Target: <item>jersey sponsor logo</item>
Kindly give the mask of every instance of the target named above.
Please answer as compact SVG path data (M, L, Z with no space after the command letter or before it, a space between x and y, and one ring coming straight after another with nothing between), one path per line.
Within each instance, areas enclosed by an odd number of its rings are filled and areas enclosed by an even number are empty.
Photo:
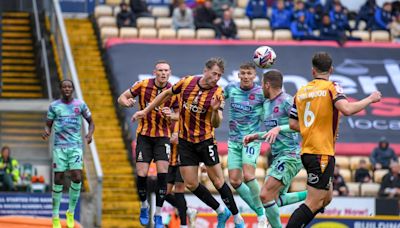
M264 123L266 127L274 127L278 126L278 121L276 120L268 120L264 121Z
M144 160L143 159L142 151L140 151L138 155L138 156L137 160L140 161Z
M249 96L249 100L255 100L255 95L254 94L250 94Z
M275 107L274 108L273 112L276 113L280 112L279 111L279 107L277 106Z
M251 111L252 109L252 107L250 106L240 104L236 103L231 103L231 106L233 109L247 111Z
M308 183L313 184L315 184L319 182L319 178L318 175L317 175L313 173L309 173L308 176Z
M79 108L77 106L75 109L74 107L74 112L77 114L81 113L80 112Z
M190 104L190 105L186 102L184 102L183 105L184 108L190 110L191 112L198 113L206 113L207 111L207 109L200 109L197 105L193 104Z

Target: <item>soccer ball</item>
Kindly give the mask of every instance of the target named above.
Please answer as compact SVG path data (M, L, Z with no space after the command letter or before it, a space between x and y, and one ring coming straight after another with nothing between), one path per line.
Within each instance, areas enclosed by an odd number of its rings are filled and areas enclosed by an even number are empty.
M265 69L271 67L274 63L276 58L276 54L274 50L271 47L267 46L260 46L254 51L253 60L256 65L261 68Z

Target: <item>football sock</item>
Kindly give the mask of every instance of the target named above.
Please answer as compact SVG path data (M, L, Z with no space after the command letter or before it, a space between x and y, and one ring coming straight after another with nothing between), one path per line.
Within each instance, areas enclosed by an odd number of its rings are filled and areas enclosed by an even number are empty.
M81 189L81 184L83 183L79 182L80 183L71 182L71 184L69 190L69 205L68 210L70 213L74 213L76 205L80 195Z
M299 192L294 192L283 194L278 197L277 203L279 207L286 206L284 205L288 205L302 201L306 198L307 194L307 191L301 191Z
M271 201L265 204L264 205L266 217L267 217L268 221L272 227L277 228L281 228L282 226L281 222L280 217L279 209L275 201Z
M165 197L167 190L167 173L158 173L157 176L156 196L156 207L162 208L165 198ZM156 214L159 215L160 215L161 211L161 208L160 211L158 213L156 209Z
M307 205L303 204L302 204L295 210L289 219L288 223L286 227L287 228L292 228L305 227L311 222L315 215L308 207Z
M242 199L247 203L252 210L256 211L257 208L254 205L253 200L251 194L252 194L248 186L242 182L239 186L239 187L235 189L239 194Z
M191 192L195 195L203 202L214 210L217 210L220 205L216 199L214 198L210 192L204 185L200 184L199 184L197 188L193 191Z
M54 218L58 218L59 216L59 211L61 199L62 195L63 185L61 185L53 184L52 199L52 205L53 205L52 209L52 213Z
M246 182L246 184L249 188L250 190L250 194L252 198L254 210L256 212L257 216L264 216L264 210L260 197L260 188L258 183L256 179L253 179L253 180Z
M167 194L165 198L166 201L174 207L177 207L176 199L176 195L174 194Z
M236 204L234 200L232 192L228 185L225 182L222 187L219 189L217 189L220 194L223 201L228 208L232 213L234 215L238 214L238 209Z
M146 201L147 197L147 176L141 177L143 176L137 176L137 184L138 194L141 202L142 202Z
M177 206L176 207L178 210L181 223L181 225L187 225L187 204L184 195L184 193L175 193L176 203Z

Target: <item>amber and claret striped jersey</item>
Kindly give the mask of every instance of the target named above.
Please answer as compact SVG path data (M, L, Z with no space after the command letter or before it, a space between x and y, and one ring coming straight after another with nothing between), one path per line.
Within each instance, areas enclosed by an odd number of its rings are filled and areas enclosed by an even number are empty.
M169 107L174 109L179 107L178 103L175 97L172 98L160 106L149 112L146 117L140 119L137 129L137 134L139 134L151 137L170 137L171 134L170 127L171 122L164 117L161 111L163 107ZM133 97L138 97L139 105L141 111L150 103L154 100L156 96L165 90L169 89L173 85L168 82L166 86L162 88L156 86L154 78L136 82L130 89L130 91Z
M169 164L170 166L174 166L178 165L178 144L172 144L171 142L171 152L169 160ZM179 123L178 121L174 121L171 126L171 129L172 133L180 131L179 130Z
M176 83L172 88L173 93L179 95L179 108L180 112L179 125L179 136L180 138L193 143L198 143L214 137L214 129L211 123L212 108L211 108L210 104L213 97L219 97L224 104L222 87L216 86L210 89L202 89L199 84L200 76L187 76Z
M293 106L291 111L290 118L297 119L299 123L301 135L303 139L301 153L334 156L335 152L334 147L337 136L340 114L334 105L338 100L346 98L341 87L335 82L317 78L300 88L297 92L294 99Z

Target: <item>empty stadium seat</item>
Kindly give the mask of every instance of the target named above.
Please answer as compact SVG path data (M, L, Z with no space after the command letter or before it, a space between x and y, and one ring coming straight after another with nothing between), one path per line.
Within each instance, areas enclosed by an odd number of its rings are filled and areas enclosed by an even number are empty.
M115 16L116 17L121 10L122 9L118 6L115 6L113 9L113 16Z
M118 37L119 30L117 29L119 28L114 27L104 27L100 29L100 35L104 45L104 42L105 44L106 39L111 38Z
M354 156L350 157L350 169L353 170L357 169L359 164L360 160L363 159L365 160L369 169L371 168L371 166L369 158L366 156Z
M236 25L237 29L249 29L251 25L251 21L247 18L235 18L234 21Z
M301 169L298 174L294 177L294 180L299 181L305 181L306 183L307 179L307 171L305 169Z
M360 194L360 185L362 184L354 182L353 182L350 182L346 183L346 184L348 188L349 192L349 194L352 196L359 196Z
M361 184L361 196L367 196L376 197L378 194L380 187L380 185L376 183L363 183L365 184Z
M234 7L233 14L233 18L245 18L246 14L245 16L245 9L237 7L235 9Z
M354 28L355 26L356 21L354 20L350 20L348 21L349 23L350 28Z
M122 3L122 2L126 2L123 0L107 0L105 1L107 5L117 6L118 5Z
M361 20L359 23L358 31L359 30L365 30L367 26L367 23L365 21Z
M257 167L257 168L261 168L266 169L267 167L267 160L265 156L260 155L257 159L256 163Z
M253 30L257 30L258 29L262 30L266 30L270 28L270 23L268 19L264 19L258 18L257 19L253 19L251 23L251 26Z
M199 28L201 29L197 29L196 34L196 38L199 39L215 39L215 37L216 35L214 30L213 29Z
M291 183L290 190L291 192L295 192L302 191L306 190L307 186L306 188L307 184L306 181L299 181L295 180Z
M374 182L376 183L380 183L382 182L382 178L390 171L386 170L377 170L375 171L374 172L374 176L373 174Z
M238 0L237 3L237 7L242 8L244 8L244 10L247 6L249 0Z
M171 28L162 28L158 30L158 38L163 39L175 39L176 37L176 30Z
M94 14L95 18L97 18L101 16L112 16L112 11L113 11L111 6L105 5L100 5L96 6L94 10Z
M171 28L172 26L172 18L164 17L159 17L158 19L157 17L156 24L156 28L160 29L161 28Z
M257 179L265 179L266 173L265 169L263 168L256 168L256 170L255 175Z
M284 29L279 29L274 31L274 40L281 41L293 40L292 39L292 35L290 30Z
M249 29L239 29L237 34L239 39L242 40L252 40L253 38L253 31Z
M178 39L194 39L195 37L195 33L196 33L194 29L179 29L177 35Z
M170 10L168 6L153 6L151 12L154 17L169 17L170 15Z
M272 40L273 38L273 34L271 30L256 30L254 35L254 39L259 40Z
M154 28L155 26L155 19L150 17L139 17L138 19L137 17L136 23L137 28Z
M122 38L137 38L138 34L138 32L136 28L128 27L122 27L120 30L120 32L119 37Z
M371 34L371 41L374 42L389 42L390 40L390 36L389 32L385 31L372 31Z
M350 168L350 160L348 156L335 156L335 164L339 165L340 168L346 169Z
M339 172L343 178L344 178L345 182L349 182L352 181L352 174L350 170L348 169L343 169L341 168Z
M139 31L139 38L146 39L150 39L157 38L157 30L154 28L140 28Z
M356 31L352 31L352 33L351 33L353 37L361 38L364 41L369 41L370 39L370 33L368 31L354 30Z
M106 27L115 27L117 26L116 19L114 16L102 16L97 19L97 23L99 28Z
M220 161L222 168L227 168L227 165L228 155L223 155L220 157Z
M313 30L313 35L318 36L320 36L320 30Z

